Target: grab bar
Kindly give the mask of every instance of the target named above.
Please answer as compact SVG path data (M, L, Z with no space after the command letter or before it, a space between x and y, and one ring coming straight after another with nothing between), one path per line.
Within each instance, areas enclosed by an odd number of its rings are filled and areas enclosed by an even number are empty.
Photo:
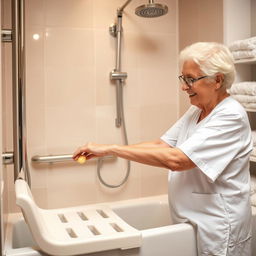
M70 154L64 154L62 155L50 155L42 156L36 155L31 158L32 162L37 163L52 163L61 162L74 161L72 157L74 155ZM105 156L101 158L104 160L116 159L116 157L114 156Z
M12 92L13 96L13 144L14 150L13 154L14 162L14 182L19 176L20 172L24 171L26 180L31 187L31 178L28 165L27 148L27 141L26 118L26 77L25 38L25 0L12 0L12 72L13 80L12 78L13 86Z

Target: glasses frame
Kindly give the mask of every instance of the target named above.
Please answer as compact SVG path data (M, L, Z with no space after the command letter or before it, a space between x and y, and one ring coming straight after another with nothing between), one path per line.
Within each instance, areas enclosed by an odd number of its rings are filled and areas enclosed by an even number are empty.
M187 77L183 75L181 75L177 77L179 78L179 79L182 84L186 84L187 86L192 87L194 83L202 79L209 77L210 76L202 76L197 78Z

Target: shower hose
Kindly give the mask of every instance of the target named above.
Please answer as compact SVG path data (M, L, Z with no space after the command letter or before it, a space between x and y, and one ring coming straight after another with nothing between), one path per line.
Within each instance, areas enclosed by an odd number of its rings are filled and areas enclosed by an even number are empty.
M128 140L126 127L125 122L124 110L123 103L123 83L124 82L120 81L120 90L118 90L117 97L118 101L117 99L117 108L119 108L120 114L120 115L122 122L121 127L125 145L128 145ZM129 176L130 172L131 165L129 160L125 161L127 162L127 167L125 176L122 181L118 184L117 185L109 184L103 180L101 173L101 171L103 163L103 158L99 158L98 160L97 167L97 175L101 184L109 188L117 188L122 186L127 180Z

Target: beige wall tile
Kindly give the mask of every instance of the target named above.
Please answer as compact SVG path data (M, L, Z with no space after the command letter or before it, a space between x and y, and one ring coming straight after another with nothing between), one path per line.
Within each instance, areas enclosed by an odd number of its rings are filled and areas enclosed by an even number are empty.
M56 186L49 188L47 188L47 208L53 209L58 208L69 207L81 205L90 204L97 202L97 191L95 188L95 184L91 183L87 184L79 185L75 184L71 184L67 187L60 187Z
M174 124L177 119L177 115L174 115L173 110L176 106L174 102L173 106L172 104L164 105L158 105L146 106L142 107L141 112L141 129L140 127L141 136L142 140L155 140L160 138L166 131L168 129Z
M92 28L93 16L92 17L93 9L93 0L53 0L55 1L49 0L45 0L45 14L44 12L45 20L45 25L52 27L75 27Z
M35 26L44 26L45 24L45 5L45 0L26 0L25 8L26 15L26 19L29 23L34 25Z
M168 170L162 168L154 167L143 165L142 168L142 196L151 196L161 194L166 194L168 191Z

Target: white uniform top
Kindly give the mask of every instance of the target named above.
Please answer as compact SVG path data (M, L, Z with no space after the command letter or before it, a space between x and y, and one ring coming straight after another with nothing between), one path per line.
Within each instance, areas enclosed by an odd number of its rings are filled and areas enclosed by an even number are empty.
M251 239L251 233L250 178L249 167L249 157L252 149L251 132L247 114L241 105L231 97L227 97L216 106L206 118L198 122L201 110L195 106L190 106L192 107L160 138L165 142L171 146L179 148L182 151L198 166L190 170L182 171L169 171L169 200L172 216L175 222L183 222L188 221L195 225L197 229L198 249L199 255L227 255L230 246L231 247Z

